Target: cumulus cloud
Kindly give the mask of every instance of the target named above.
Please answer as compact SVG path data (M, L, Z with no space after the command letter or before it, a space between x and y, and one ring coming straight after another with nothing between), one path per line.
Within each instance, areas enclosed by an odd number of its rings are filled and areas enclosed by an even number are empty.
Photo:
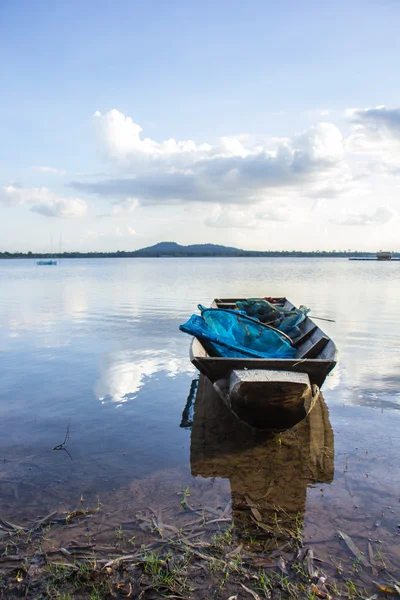
M207 144L197 146L195 142L190 140L178 142L172 138L159 143L149 138L141 138L142 129L141 126L133 122L133 120L117 110L113 109L103 115L98 111L95 112L94 117L95 125L98 136L109 156L118 160L128 161L134 157L147 157L151 159L184 153L186 154L202 152L206 152L210 149Z
M0 186L0 202L8 206L19 205L28 205L31 211L36 212L49 217L81 217L85 215L87 210L87 205L85 201L77 197L65 197L57 195L46 188L25 188L14 185Z
M400 136L400 108L395 108L391 109L384 106L379 106L374 108L358 109L349 109L348 114L353 122L376 132L384 130L397 136Z
M395 213L391 207L387 206L379 206L376 210L369 214L367 213L348 213L342 217L336 220L332 219L331 222L339 225L358 226L384 225L392 219L395 215Z
M353 131L346 141L347 152L357 158L360 173L366 176L373 174L400 175L400 108L390 109L384 106L379 106L375 108L359 109L348 109L347 114L353 126Z
M119 166L121 172L118 176L97 181L77 181L71 184L77 189L97 194L115 201L148 204L167 204L183 202L203 202L225 204L258 204L281 191L306 188L322 178L324 182L347 177L342 134L336 126L330 123L321 123L290 139L262 140L252 143L246 136L222 137L215 143L197 145L193 140L179 141L173 139L157 142L149 138L142 138L142 128L130 118L114 109L103 115L97 111L94 116L97 133L106 152Z

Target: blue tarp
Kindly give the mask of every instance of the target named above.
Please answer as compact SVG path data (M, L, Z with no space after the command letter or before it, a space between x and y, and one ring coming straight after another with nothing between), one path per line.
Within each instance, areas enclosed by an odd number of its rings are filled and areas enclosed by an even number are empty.
M292 347L287 337L255 320L250 318L240 311L221 309L209 309L199 306L202 315L192 315L188 321L179 327L180 330L198 338L211 356L215 356L235 358L293 358L296 353L296 349Z

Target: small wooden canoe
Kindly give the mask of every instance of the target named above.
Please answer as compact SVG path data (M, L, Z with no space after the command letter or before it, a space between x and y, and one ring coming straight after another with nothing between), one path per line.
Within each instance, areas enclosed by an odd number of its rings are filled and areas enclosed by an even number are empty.
M299 326L300 334L291 341L296 350L296 356L290 359L236 358L210 357L199 340L193 337L190 349L190 359L197 369L211 381L219 395L238 418L254 428L269 430L281 430L294 425L304 418L312 408L326 377L336 364L336 348L334 342L307 316ZM210 308L235 308L236 302L244 298L224 298L214 300ZM296 307L285 298L273 298L277 305L289 310ZM285 423L284 427L279 423Z

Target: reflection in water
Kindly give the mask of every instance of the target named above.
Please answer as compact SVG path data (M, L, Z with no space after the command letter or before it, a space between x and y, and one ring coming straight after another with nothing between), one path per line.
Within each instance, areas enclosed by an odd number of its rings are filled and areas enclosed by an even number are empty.
M195 403L195 410L191 436L191 450L190 457L192 474L208 478L229 478L232 498L232 513L237 535L264 533L270 528L276 531L278 518L280 527L292 531L302 527L306 505L307 485L315 483L332 483L334 471L334 441L327 408L322 394L308 417L292 429L278 435L254 432L235 418L228 410L217 395L208 379L201 376L199 382Z
M186 363L167 350L141 350L139 351L121 351L110 356L106 360L100 361L100 376L95 386L94 392L101 402L113 402L119 404L134 399L149 377L158 372L164 372L170 377L175 377L179 374L195 370L190 363Z
M193 425L194 413L194 405L199 383L199 379L194 379L191 383L189 394L187 400L186 405L183 411L182 416L180 427L187 429L191 429Z

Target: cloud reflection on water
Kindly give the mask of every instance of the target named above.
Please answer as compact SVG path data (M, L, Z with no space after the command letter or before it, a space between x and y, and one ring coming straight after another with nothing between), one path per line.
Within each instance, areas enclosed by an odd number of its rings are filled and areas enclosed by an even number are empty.
M166 350L148 350L128 351L124 350L107 356L99 365L100 374L94 388L95 395L102 403L111 402L119 405L135 398L140 389L145 385L147 379L160 372L164 372L167 376L172 378L182 373L193 373L195 369L188 360L182 360L181 356L177 356Z

